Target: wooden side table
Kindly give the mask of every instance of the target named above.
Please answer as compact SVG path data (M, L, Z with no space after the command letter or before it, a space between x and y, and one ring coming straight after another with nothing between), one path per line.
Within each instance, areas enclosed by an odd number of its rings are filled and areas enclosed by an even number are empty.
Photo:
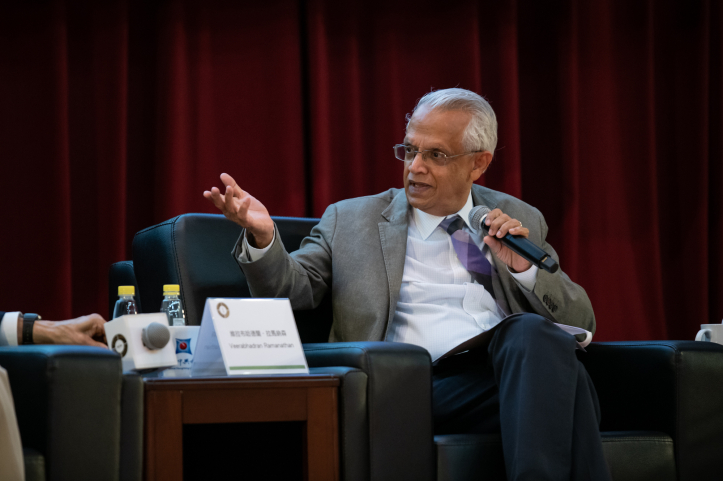
M300 375L257 377L161 378L144 378L145 424L145 453L144 464L146 480L170 480L179 481L183 479L183 424L194 424L301 421L305 423L304 455L305 480L339 480L339 463L337 401L338 378L330 374Z

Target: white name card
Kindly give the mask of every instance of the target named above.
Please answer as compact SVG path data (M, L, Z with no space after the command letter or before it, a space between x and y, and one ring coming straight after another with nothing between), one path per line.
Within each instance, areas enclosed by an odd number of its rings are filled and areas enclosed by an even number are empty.
M223 375L294 374L308 374L308 367L290 304L289 299L237 299L207 298L192 369L193 375Z

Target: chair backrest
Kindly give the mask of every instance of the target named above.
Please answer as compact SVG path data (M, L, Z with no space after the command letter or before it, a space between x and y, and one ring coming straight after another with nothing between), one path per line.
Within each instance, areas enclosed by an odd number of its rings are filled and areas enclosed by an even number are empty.
M162 284L179 284L189 325L200 325L206 297L251 297L244 274L232 257L231 251L241 232L241 228L221 215L203 214L184 214L157 225L138 232L133 241L133 261L139 295L145 312L159 312L162 299ZM321 305L312 311L294 311L302 342L327 342L332 320L330 294ZM279 217L274 217L284 244L289 252L298 249L303 238L307 236L320 219Z

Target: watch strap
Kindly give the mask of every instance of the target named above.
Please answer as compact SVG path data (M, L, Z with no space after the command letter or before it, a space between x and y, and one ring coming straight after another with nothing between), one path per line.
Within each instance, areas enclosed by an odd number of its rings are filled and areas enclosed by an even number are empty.
M40 318L39 314L31 313L21 314L23 319L22 336L22 345L34 344L33 337L33 330L34 322Z

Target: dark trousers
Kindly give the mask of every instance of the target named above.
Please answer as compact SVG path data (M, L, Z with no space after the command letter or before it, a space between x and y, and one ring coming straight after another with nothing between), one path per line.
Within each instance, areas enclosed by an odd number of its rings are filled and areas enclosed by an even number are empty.
M433 405L435 434L474 433L500 433L508 480L609 480L610 476L603 454L599 430L600 414L597 396L591 380L575 354L575 338L540 316L527 313L510 316L497 328L487 349L481 348L440 361L433 370Z

